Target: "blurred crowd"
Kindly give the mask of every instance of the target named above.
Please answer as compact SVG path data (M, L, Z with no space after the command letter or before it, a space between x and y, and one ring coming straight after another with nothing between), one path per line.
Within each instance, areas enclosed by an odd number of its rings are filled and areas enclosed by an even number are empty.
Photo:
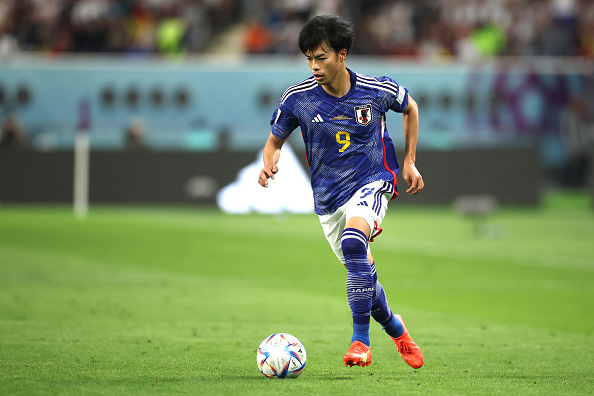
M0 0L0 55L20 51L33 51L57 54L68 52L153 53L175 54L185 52L197 53L203 51L214 35L221 31L234 20L234 8L237 2L233 0Z
M304 22L316 15L337 14L355 23L357 38L352 53L364 55L415 56L468 60L480 57L499 55L521 56L530 55L594 57L594 0L291 0L0 0L0 55L20 51L34 51L55 54L70 52L159 53L205 53L217 35L235 26L244 52L251 54L284 54L298 53L296 38Z
M371 1L345 0L315 0L280 1L256 1L246 36L246 50L251 53L276 53L299 52L294 42L302 23L312 16L323 14L338 14L354 22L358 34L352 53L366 55L413 56L467 60L497 55L506 56L542 55L547 56L573 56L594 57L594 1L590 0L378 0Z

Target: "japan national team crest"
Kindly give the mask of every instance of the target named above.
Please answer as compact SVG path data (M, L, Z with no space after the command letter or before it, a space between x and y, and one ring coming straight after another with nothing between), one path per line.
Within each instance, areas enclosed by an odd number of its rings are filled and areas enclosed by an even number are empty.
M367 104L369 105L357 106L354 108L355 112L355 116L358 124L365 126L366 125L372 120L372 108L371 104Z

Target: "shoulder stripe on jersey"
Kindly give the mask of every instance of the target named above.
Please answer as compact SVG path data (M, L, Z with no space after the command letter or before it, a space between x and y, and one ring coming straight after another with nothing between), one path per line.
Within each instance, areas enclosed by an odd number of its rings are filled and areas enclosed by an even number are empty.
M399 89L401 87L397 84L393 82L389 81L379 81L376 79L364 78L360 78L360 82L384 87L388 89L392 89L396 91L396 93Z
M364 86L381 90L388 92L398 97L398 91L394 91L392 88L379 85L363 83L364 82L358 82L359 84Z
M310 78L298 84L296 84L290 87L285 91L281 97L280 102L280 103L284 103L288 97L292 95L294 93L303 91L308 90L314 88L317 84L314 79L313 77Z
M282 103L284 103L292 94L309 90L316 88L317 84L318 83L314 83L314 85L307 87L306 87L302 89L296 90L288 94L281 102Z
M359 79L359 78L366 81L367 82L393 86L394 88L398 88L399 86L400 85L395 82L390 80L380 81L379 79L365 75L357 74L357 78Z
M378 84L384 86L391 87L396 90L397 93L401 87L393 81L379 81L378 79L363 75L357 74L357 79L361 78L360 79L371 84Z
M281 98L280 103L284 103L290 96L296 93L305 91L310 90L316 87L317 83L314 82L314 83L308 86L301 87L300 89L294 89L289 92Z
M308 79L301 82L300 83L289 86L283 93L283 95L281 95L281 99L285 97L287 94L293 90L297 89L306 85L307 85L311 84L312 80L313 79L308 78Z
M308 78L307 79L300 82L292 85L290 86L284 91L283 96L289 91L295 88L297 88L301 86L309 84L313 81L314 81L314 77L313 76Z

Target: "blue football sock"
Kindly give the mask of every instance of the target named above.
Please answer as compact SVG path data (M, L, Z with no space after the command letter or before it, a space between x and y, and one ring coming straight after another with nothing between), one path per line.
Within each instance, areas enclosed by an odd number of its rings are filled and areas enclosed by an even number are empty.
M382 325L387 334L392 337L396 338L402 335L404 331L402 324L394 316L389 306L385 292L379 281L376 280L372 302L371 314L376 321ZM375 265L373 262L372 266L375 271ZM375 274L376 278L377 280L377 274Z
M397 338L401 336L404 332L404 328L399 320L397 320L392 314L391 319L388 323L384 324L383 325L385 330L387 334L394 338Z
M360 324L354 323L353 326L353 335L351 341L351 343L357 340L363 343L368 346L370 345L369 330L370 325L369 323L365 324Z
M342 249L346 264L347 270L347 296L353 319L353 334L352 341L357 340L369 346L370 345L369 334L369 329L370 317L374 287L374 278L371 266L367 257L367 236L362 232L353 228L348 228L343 231L341 243Z

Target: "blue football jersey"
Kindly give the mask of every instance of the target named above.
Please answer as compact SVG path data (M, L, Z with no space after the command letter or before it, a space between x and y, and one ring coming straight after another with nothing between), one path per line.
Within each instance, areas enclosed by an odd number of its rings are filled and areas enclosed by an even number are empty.
M388 77L371 77L348 70L351 76L351 87L348 93L340 98L327 94L315 80L313 76L302 82L288 88L281 97L271 120L271 130L273 135L280 139L287 139L294 129L300 126L305 145L307 161L309 165L316 213L320 215L332 213L349 200L358 189L369 183L380 180L390 181L395 189L399 167L393 143L386 128L385 115L388 110L402 112L408 107L408 90Z

